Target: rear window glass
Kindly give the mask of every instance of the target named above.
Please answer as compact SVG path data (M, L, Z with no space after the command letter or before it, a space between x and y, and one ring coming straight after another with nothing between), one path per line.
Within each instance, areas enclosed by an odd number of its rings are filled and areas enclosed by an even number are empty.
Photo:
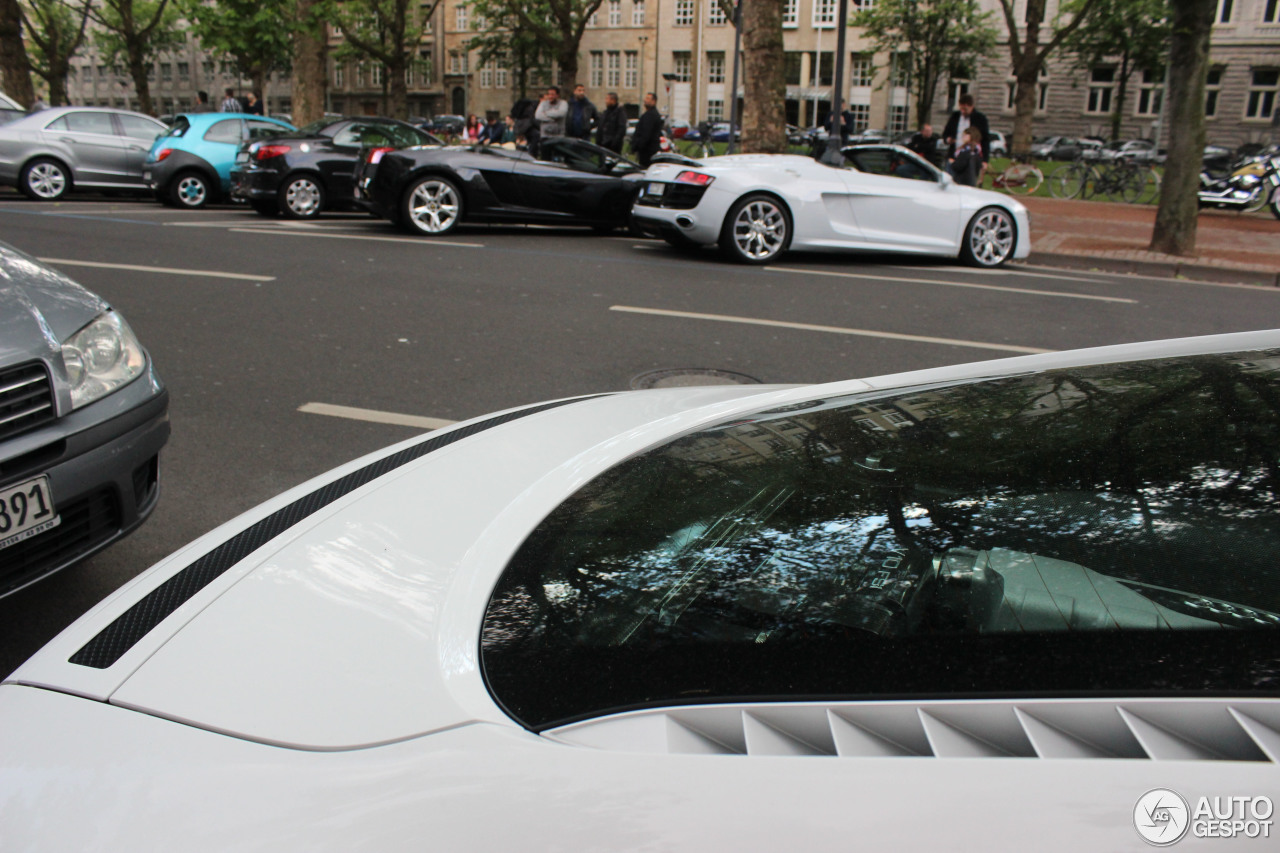
M226 119L215 123L206 131L203 137L205 141L228 143L240 143L242 131L241 119Z
M109 113L93 112L70 112L51 123L46 127L51 130L64 130L70 132L92 133L106 135L115 135L115 129Z
M1280 685L1275 629L1280 621L1280 351L1082 368L900 393L814 401L700 431L638 455L597 478L551 513L521 546L492 594L482 635L482 658L494 698L530 727L648 703L829 696L1121 691L1274 692Z

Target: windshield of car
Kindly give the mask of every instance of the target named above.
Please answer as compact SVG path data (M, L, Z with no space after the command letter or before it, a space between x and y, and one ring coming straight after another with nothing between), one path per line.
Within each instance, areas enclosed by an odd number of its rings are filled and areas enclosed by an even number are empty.
M865 147L851 147L843 150L846 166L863 173L916 180L937 181L939 173L934 167L909 151L899 148Z
M331 117L318 120L303 126L296 131L295 135L300 137L331 136L333 132L325 133L326 130L335 125L340 123L341 120L336 121Z
M694 682L715 695L899 692L916 677L898 666L931 668L941 680L929 690L987 690L1032 681L1041 689L1154 689L1179 682L1178 665L1205 666L1202 645L1280 628L1280 354L1279 350L1260 355L1190 358L1056 371L893 394L808 401L692 433L633 457L597 478L552 512L525 541L495 588L483 627L482 654L493 694L518 718L532 723L581 715L595 703L625 704ZM606 687L555 697L544 685L594 674L561 672L557 660L632 665L644 658L664 675L610 672ZM1268 639L1268 677L1251 672L1241 651L1232 674L1186 671L1193 688L1260 690L1280 679L1274 639ZM784 690L775 677L745 669L729 682L706 666L750 656L796 668ZM1057 655L1055 669L1042 677L1016 671L1027 649ZM1135 641L1149 654L1177 652L1178 666L1132 660ZM765 652L796 644L812 658L771 657ZM858 666L840 666L836 648L854 656ZM983 649L999 648L1002 663L993 664Z

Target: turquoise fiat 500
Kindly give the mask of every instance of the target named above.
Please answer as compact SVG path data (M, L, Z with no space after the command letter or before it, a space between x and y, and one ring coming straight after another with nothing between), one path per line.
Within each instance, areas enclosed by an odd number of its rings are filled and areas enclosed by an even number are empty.
M269 138L294 131L293 125L283 121L250 114L230 113L197 113L177 115L169 133L157 139L150 149L144 167L144 181L162 203L185 208L196 208L229 197L230 173L238 149L243 142Z

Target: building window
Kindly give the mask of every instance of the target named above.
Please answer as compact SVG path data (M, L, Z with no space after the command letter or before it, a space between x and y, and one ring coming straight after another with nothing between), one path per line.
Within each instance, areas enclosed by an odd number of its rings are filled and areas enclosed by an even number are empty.
M1216 116L1219 95L1221 90L1222 80L1225 68L1221 67L1213 67L1208 72L1206 80L1206 93L1205 116L1210 119Z
M850 58L851 85L855 87L868 87L873 85L874 71L873 59L871 55L865 54L852 54Z
M721 84L725 82L725 56L724 52L707 52L708 76L708 82L713 84L717 83Z
M374 63L371 68L371 85L376 86L382 86L383 70L383 66L379 63Z
M604 85L604 57L602 51L593 51L590 53L589 78L591 87L597 89Z
M203 75L206 80L213 78L215 73L215 63L212 61L204 61L202 65Z
M795 86L802 85L807 85L807 81L802 81L801 77L803 61L803 52L787 51L784 55L784 76L786 84Z
M492 59L481 64L479 71L479 82L480 88L485 89L493 88L494 79L493 76Z
M907 129L908 125L908 120L909 106L905 105L894 105L890 107L890 132L896 134L904 133Z
M852 0L852 5L860 10L865 10L873 8L875 5L875 0Z
M1280 22L1280 0L1265 0L1263 6L1262 23L1276 23Z
M1017 84L1015 79L1011 81L1006 81L1006 102L1005 111L1014 111L1016 108L1016 98Z
M404 73L405 84L407 88L411 88L414 84L414 63L411 58L406 65Z
M675 13L674 22L675 26L692 26L694 23L694 0L676 0Z
M638 69L638 61L639 57L637 51L626 51L624 55L624 78L623 87L629 89L634 89L639 87Z
M1215 19L1217 23L1225 24L1230 23L1233 10L1233 0L1219 0L1218 13Z
M850 104L848 108L852 119L850 128L851 132L862 132L868 128L870 119L870 104Z
M485 32L488 28L488 24L486 16L482 15L477 15L472 24L472 27L477 31Z
M719 0L707 0L708 4L708 13L707 24L713 26L726 25L727 19L724 9Z
M172 63L160 63L161 75L161 80L168 82L172 80Z
M891 77L891 85L896 88L910 88L911 63L909 54L903 53L899 53L896 62L893 67Z
M598 9L588 17L587 24L588 28L594 28L599 27L599 14Z
M418 74L421 85L425 87L431 87L433 80L433 68L434 68L430 51L428 49L420 51L418 66Z
M345 86L345 73L344 64L340 61L335 61L333 67L333 83L334 87L340 89Z
M461 31L466 31L468 28L468 9L466 3L459 3L455 8L455 29Z
M190 64L187 62L181 62L177 64L179 81L186 82L189 80L190 72Z
M366 72L366 67L365 63L361 62L356 65L355 85L357 89L365 86Z
M632 9L632 26L644 26L646 19L645 1L641 0L635 0Z
M830 28L834 27L836 17L837 5L837 0L814 0L812 20L813 27L818 28Z
M798 27L799 7L799 0L787 0L783 10L783 28L794 28Z
M1115 81L1115 67L1099 67L1091 69L1086 112L1098 114L1109 114L1112 110L1112 94Z
M708 100L707 107L707 120L715 122L724 120L724 100Z
M608 7L608 27L620 27L622 24L622 19L621 0L609 0Z
M691 54L688 52L673 52L674 72L677 82L689 82L691 79Z
M608 51L606 56L607 62L606 85L611 88L615 88L619 86L621 81L621 57L619 51Z
M449 70L450 74L456 75L464 73L464 63L463 56L457 51L451 51L449 58Z
M1163 78L1149 71L1143 71L1141 76L1139 93L1135 114L1139 116L1157 116L1160 111L1163 87Z
M1245 115L1246 119L1270 119L1275 109L1278 91L1280 91L1280 70L1270 69L1266 70L1254 70L1252 74Z
M505 53L493 60L495 67L495 87L501 89L507 89L509 86L509 56Z

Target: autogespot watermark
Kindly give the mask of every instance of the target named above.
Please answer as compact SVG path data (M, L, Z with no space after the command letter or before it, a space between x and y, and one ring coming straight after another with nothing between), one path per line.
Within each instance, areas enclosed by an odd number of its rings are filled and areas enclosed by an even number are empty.
M1196 838L1271 838L1274 808L1272 800L1266 796L1231 796L1199 797L1194 808L1178 793L1168 789L1154 789L1141 796L1134 807L1134 824L1140 836L1154 846L1174 845L1189 833Z

